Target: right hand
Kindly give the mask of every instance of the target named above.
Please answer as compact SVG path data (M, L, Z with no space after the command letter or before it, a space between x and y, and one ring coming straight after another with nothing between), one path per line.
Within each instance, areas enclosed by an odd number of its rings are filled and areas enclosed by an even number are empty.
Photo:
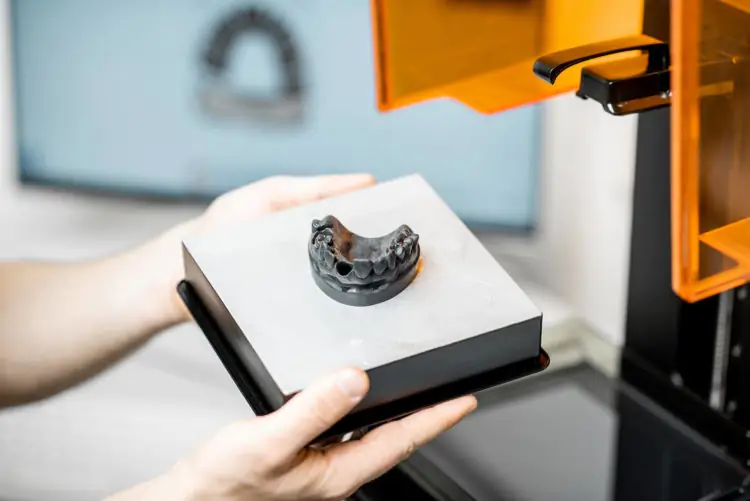
M364 484L380 476L409 456L413 451L453 426L476 408L477 402L473 396L467 396L424 410L374 429L361 439L334 445L323 449L306 447L309 443L351 411L369 390L369 380L363 370L346 369L321 380L297 395L275 413L230 425L169 473L172 495L177 491L185 494L180 498L198 501L263 501L292 500L339 501L348 497Z

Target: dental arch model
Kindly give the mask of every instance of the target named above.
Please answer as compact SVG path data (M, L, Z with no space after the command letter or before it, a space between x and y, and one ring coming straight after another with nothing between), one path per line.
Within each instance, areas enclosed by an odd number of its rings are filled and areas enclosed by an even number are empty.
M416 275L420 256L419 236L406 225L402 225L392 232L377 238L369 238L357 235L348 230L337 218L329 215L320 220L312 220L312 232L308 242L308 250L313 278L320 289L330 297L340 303L352 306L369 306L389 300L404 290L413 280Z

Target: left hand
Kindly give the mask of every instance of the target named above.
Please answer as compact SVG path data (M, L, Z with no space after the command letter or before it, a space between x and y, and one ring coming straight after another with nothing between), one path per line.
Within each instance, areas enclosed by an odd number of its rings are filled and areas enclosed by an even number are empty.
M176 284L183 278L183 266L181 250L181 243L184 238L216 228L256 218L269 213L278 211L369 186L375 184L375 178L368 174L350 174L309 177L276 176L263 179L219 196L202 215L175 228L163 235L151 253L153 268L163 271L163 276L158 282L157 288L164 290L157 293L162 297L169 297L166 315L168 324L189 321L189 315L175 291Z
M350 174L307 177L275 176L264 179L229 192L217 198L197 221L192 230L195 233L245 220L250 220L266 214L301 205L375 184L375 178L368 174Z

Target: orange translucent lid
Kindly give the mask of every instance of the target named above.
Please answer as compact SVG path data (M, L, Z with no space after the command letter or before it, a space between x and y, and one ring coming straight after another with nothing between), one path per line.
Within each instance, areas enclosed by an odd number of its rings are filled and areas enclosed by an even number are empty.
M750 47L747 42L750 31L750 0L683 0L672 3L671 55L672 115L672 219L673 288L680 296L689 301L695 301L750 282Z
M672 3L670 54L671 63L672 165L672 271L674 291L687 302L696 301L750 282L750 37L750 0L683 0ZM540 101L579 88L580 71L563 71L553 87L533 74L534 62L541 56L567 49L642 34L643 0L370 0L373 18L378 107L383 112L423 101L440 98L452 98L482 113L494 113ZM632 63L643 64L644 55L639 55Z
M378 106L381 111L388 111L414 103L437 98L453 98L482 113L494 113L538 101L576 89L580 79L580 71L564 72L553 86L537 78L532 71L534 61L542 55L572 47L641 33L643 4L641 0L371 0L375 55Z

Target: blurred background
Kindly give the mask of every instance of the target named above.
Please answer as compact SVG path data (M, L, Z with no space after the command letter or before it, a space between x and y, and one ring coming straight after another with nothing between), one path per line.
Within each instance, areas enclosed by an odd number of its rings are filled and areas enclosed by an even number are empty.
M560 349L552 365L563 366L577 355L564 350L585 338L615 351L622 344L636 118L612 118L593 105L569 96L487 117L448 100L383 114L377 112L369 2L365 0L305 1L164 0L159 2L100 0L2 0L0 66L0 258L83 259L124 249L200 212L212 196L273 174L306 175L368 171L380 181L415 172L422 174L478 235L545 313L544 346ZM158 474L219 427L250 412L197 328L190 325L168 331L128 360L93 381L46 402L0 413L0 499L95 499ZM600 409L602 428L615 418ZM595 452L606 456L608 443L600 443Z
M180 0L162 1L156 9L146 0L117 4L92 0L12 2L13 42L20 173L23 180L62 187L96 189L103 192L174 197L209 197L275 173L306 175L364 170L383 180L419 171L467 221L477 225L527 229L536 223L540 128L540 109L532 107L488 118L449 102L412 108L397 114L380 114L375 108L375 84L370 11L368 2L240 2L236 1L188 2Z

